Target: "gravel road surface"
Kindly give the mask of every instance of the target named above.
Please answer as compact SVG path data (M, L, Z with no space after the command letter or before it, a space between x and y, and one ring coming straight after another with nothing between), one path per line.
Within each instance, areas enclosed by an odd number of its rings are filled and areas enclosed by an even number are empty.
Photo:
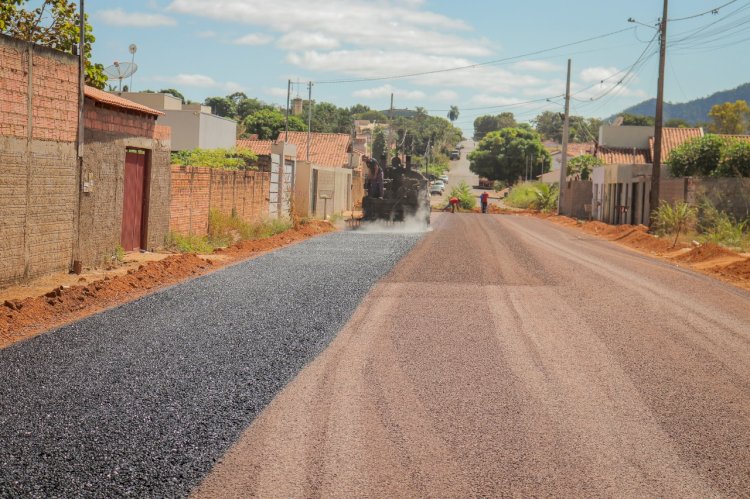
M433 230L368 295L333 343L277 396L196 491L195 497L495 497L499 496L612 497L685 497L748 496L750 492L750 293L542 220L508 216L447 214L434 217Z
M347 232L318 238L207 275L0 351L0 497L185 497L279 390L324 349L349 318L371 286L409 250L422 234L372 234Z

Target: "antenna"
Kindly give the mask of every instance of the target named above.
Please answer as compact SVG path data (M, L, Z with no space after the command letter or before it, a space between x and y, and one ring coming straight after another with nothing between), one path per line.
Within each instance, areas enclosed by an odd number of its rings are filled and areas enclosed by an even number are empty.
M119 80L119 91L122 92L122 81L123 79L133 75L137 71L137 66L133 63L123 63L116 61L111 65L104 69L104 73L110 78L117 79Z
M130 44L128 48L131 55L131 64L135 65L134 64L134 59L137 48L136 44L132 43L133 44ZM133 91L132 81L132 77L135 70L131 73L130 77L130 81L128 90L131 92Z

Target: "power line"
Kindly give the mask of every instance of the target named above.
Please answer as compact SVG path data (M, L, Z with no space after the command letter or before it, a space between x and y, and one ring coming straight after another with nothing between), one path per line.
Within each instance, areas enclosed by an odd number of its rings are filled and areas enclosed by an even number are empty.
M514 56L469 65L422 72L418 72L406 74L378 77L353 79L320 81L315 84L340 84L400 79L434 74L451 72L491 65L544 53L592 41L609 37L626 31L630 31L634 29L633 27L627 27L616 31L553 47Z
M732 0L722 5L717 7L716 7L704 12L693 15L680 18L668 19L669 22L674 22L687 20L696 18L701 17L708 14L718 14L719 10L738 1L739 0Z

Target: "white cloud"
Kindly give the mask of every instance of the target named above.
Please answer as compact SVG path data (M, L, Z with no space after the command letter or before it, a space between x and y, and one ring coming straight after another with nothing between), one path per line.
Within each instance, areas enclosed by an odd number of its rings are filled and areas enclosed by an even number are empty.
M172 84L176 86L185 87L210 88L221 89L231 93L232 92L242 91L245 89L241 84L234 82L219 82L209 76L201 74L179 74L175 76L156 76L153 80L158 82Z
M286 33L279 41L279 47L283 49L291 51L305 49L325 49L329 50L339 47L340 43L338 39L319 33L310 33L299 31Z
M630 84L637 82L637 78L629 76L624 72L614 67L590 67L581 71L580 76L582 81L589 84L576 93L579 99L595 99L604 95L632 97L642 98L649 95L645 91L631 88Z
M272 30L284 35L281 47L290 50L317 48L331 49L341 46L366 47L396 46L427 54L441 54L466 56L485 56L491 54L485 39L464 38L455 33L470 31L470 27L463 21L426 10L422 1L409 1L383 0L376 2L365 0L330 0L324 1L291 0L270 3L266 0L218 0L210 3L202 0L173 0L168 7L170 11L223 21L236 22ZM297 32L312 33L316 35L306 38L312 45L300 46L305 40L297 41L292 34Z
M444 101L453 101L458 100L459 96L457 92L450 90L443 90L434 94L432 97L433 100Z
M136 27L145 28L154 27L173 26L177 24L175 20L169 17L160 14L156 14L137 12L126 12L119 8L108 10L102 10L95 13L94 17L98 19L105 24L112 26L123 27Z
M547 72L563 72L564 68L556 64L551 63L547 61L537 60L529 60L525 61L521 61L513 65L514 69L526 71Z
M426 94L421 91L400 89L388 84L379 87L364 89L353 92L354 97L366 99L378 99L388 97L393 93L396 97L404 99L417 100L422 100L426 98Z
M271 87L273 88L266 88L265 90L265 94L276 97L282 97L286 98L288 90L287 88L275 87Z
M264 34L252 33L235 39L233 43L239 45L248 45L252 46L265 45L270 43L274 38Z
M611 77L619 72L618 68L612 67L590 67L582 70L580 74L580 78L585 82L592 82L605 80Z

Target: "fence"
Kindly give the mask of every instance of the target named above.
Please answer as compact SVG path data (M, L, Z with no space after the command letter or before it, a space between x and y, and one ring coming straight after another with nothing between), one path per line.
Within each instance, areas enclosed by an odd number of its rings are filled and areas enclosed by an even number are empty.
M228 215L234 215L248 222L255 222L267 218L269 214L268 208L270 177L269 172L251 171L230 171L211 168L173 165L170 211L170 231L183 234L206 235L208 231L209 212L214 209Z

